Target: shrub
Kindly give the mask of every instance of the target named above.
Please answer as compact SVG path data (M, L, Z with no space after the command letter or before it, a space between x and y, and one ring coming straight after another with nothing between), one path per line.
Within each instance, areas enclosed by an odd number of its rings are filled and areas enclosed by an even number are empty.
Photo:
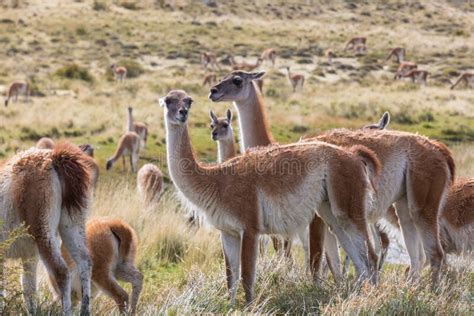
M86 68L81 67L76 64L69 64L71 65L66 65L58 69L55 73L55 75L61 78L68 79L80 80L91 83L95 80L94 79L93 77Z

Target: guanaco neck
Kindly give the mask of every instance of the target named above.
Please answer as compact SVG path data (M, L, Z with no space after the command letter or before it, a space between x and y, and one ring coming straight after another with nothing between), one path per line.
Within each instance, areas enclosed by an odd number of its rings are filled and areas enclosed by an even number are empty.
M235 145L233 134L232 132L232 137L228 139L223 140L219 140L217 143L218 149L218 162L221 163L232 158L236 156Z
M173 182L182 194L193 204L205 211L207 211L218 196L216 194L219 185L217 181L219 175L217 174L218 170L203 167L196 159L193 149L191 145L187 125L176 125L166 122L167 157L169 173Z
M128 110L127 121L127 131L129 132L133 132L134 130L134 124L133 119L132 110Z
M239 114L239 122L241 138L241 152L244 152L246 149L258 146L268 146L274 142L273 138L269 129L266 117L265 105L263 99L255 82L253 80L251 87L249 97L245 100L233 102Z

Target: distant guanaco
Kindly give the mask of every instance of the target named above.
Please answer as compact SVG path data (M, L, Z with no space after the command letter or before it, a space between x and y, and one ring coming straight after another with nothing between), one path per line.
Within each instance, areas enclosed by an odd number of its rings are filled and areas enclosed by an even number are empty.
M28 97L30 93L29 87L27 82L23 81L13 81L9 86L6 92L4 105L7 107L11 98L13 98L14 102L17 102L19 94L23 94L25 97L25 102L29 101L28 100Z
M257 68L261 65L262 61L262 60L259 56L256 61L255 64L246 63L246 62L237 63L232 55L229 55L229 59L231 63L233 71L234 70L238 70L251 71Z
M217 81L217 77L215 73L210 73L205 75L202 85L204 86L207 85L212 85Z
M86 239L92 262L92 283L103 292L115 301L121 313L130 312L133 316L136 312L136 308L143 285L143 274L136 268L135 261L138 244L138 239L136 233L132 227L122 220L102 218L97 218L90 221L86 227ZM64 245L62 248L62 254L72 272L72 300L80 296L82 291L79 283L74 281L80 277L74 263ZM132 296L130 302L128 293L120 286L117 280L125 281L132 284ZM51 278L51 282L56 291L55 280Z
M137 177L137 189L145 204L147 206L158 203L161 197L164 188L163 181L163 175L160 169L155 165L150 163L146 163L138 172Z
M293 92L297 92L296 91L297 86L300 86L301 91L302 90L304 85L305 78L304 75L300 74L291 73L290 68L288 65L287 67L284 67L288 70L287 71L288 78L293 89Z
M405 57L405 48L401 47L397 47L392 49L391 48L390 52L385 61L387 61L391 58L395 60L396 63L401 63L404 61Z
M353 37L347 42L345 47L344 50L345 51L350 48L353 49L356 45L361 44L366 45L367 39L366 37Z
M205 52L201 53L201 63L206 70L209 64L214 69L220 69L219 65L218 65L216 56L214 53L208 52Z
M328 49L325 53L326 56L328 61L328 64L332 65L333 59L335 56L334 52L330 49Z
M123 169L125 172L125 157L126 155L130 156L130 160L131 168L132 172L136 172L136 170L139 158L140 142L140 138L137 133L133 132L127 132L121 136L118 143L117 148L113 156L107 161L106 166L106 170L110 170L115 162L121 157L123 162Z
M53 149L55 145L55 143L51 138L47 137L43 137L36 143L35 147L39 149Z
M353 47L353 50L356 56L358 56L365 55L367 52L367 46L364 44L358 44Z
M464 81L466 86L470 86L474 88L474 73L470 72L464 72L466 73L461 74L459 78L456 81L451 87L450 89L452 90L453 89L459 84Z
M113 64L112 63L111 68L114 73L115 80L122 82L126 79L127 74L127 70L125 67L121 66L117 66L116 64Z
M133 108L129 105L127 115L126 132L133 132L137 133L140 138L141 142L141 148L145 148L147 140L148 134L148 129L146 124L141 122L135 122L133 116Z
M417 81L421 83L422 84L426 85L427 81L427 78L429 74L429 72L424 70L415 69L410 71L409 72L402 75L403 78L411 78L413 83L414 83Z
M276 55L276 50L273 48L268 48L263 51L260 57L261 60L264 61L270 61L272 64L273 67L275 65Z
M405 61L400 64L396 73L394 77L394 79L399 79L412 70L417 69L417 67L418 67L416 63L412 62Z

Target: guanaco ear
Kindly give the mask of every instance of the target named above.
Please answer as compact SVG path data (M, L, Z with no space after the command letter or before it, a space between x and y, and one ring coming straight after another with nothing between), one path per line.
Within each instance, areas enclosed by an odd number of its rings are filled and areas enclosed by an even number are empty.
M161 97L163 98L159 98L159 104L161 107L165 107L166 105L165 97Z
M264 71L260 72L254 72L250 73L250 78L253 80L257 80L262 78L267 73Z
M219 122L218 121L218 118L217 117L211 109L209 113L210 115L211 121L215 123Z
M229 123L231 122L232 118L232 113L230 109L227 109L227 119Z
M379 122L378 126L380 130L382 130L386 128L390 122L390 116L389 112L385 112Z

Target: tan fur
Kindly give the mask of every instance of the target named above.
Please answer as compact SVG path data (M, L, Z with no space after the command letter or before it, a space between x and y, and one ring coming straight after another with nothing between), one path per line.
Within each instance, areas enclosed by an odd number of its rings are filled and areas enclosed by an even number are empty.
M41 150L34 148L16 155L2 168L0 175L0 208L3 222L8 224L1 228L4 233L16 228L23 222L28 229L28 233L34 238L25 237L17 240L8 252L9 257L22 259L24 268L23 285L25 298L29 312L34 314L35 306L33 296L36 291L36 265L39 255L47 268L48 272L57 280L57 285L63 305L63 312L68 315L72 312L70 294L68 290L71 284L71 277L66 265L61 256L59 235L79 267L81 284L84 291L82 296L81 313L88 313L90 308L90 259L87 249L85 238L85 221L88 211L90 196L90 176L86 161L87 157L81 152L77 146L65 143L59 143L51 150Z
M385 61L387 61L391 58L393 58L394 59L396 63L401 63L404 61L405 57L405 48L401 47L396 47L392 49L391 49L389 54L386 58Z
M204 52L202 53L201 54L201 63L206 70L209 64L210 65L211 65L214 70L219 69L220 69L219 65L218 65L216 56L214 53L210 52Z
M11 83L8 88L6 92L4 105L7 107L11 98L14 98L14 102L16 102L20 94L24 94L26 102L30 93L29 87L27 82L18 80Z
M403 77L406 74L412 70L414 70L418 67L416 63L412 62L405 61L401 63L400 64L395 75L394 79L398 79Z
M413 83L414 83L417 81L422 84L426 85L427 81L427 78L429 74L429 72L424 70L414 69L402 75L403 78L411 78Z
M291 67L286 67L287 71L288 78L292 87L294 93L295 91L296 93L296 89L299 85L301 90L303 89L305 79L304 75L300 74L291 73L290 68Z
M138 172L137 177L137 187L140 194L144 202L147 206L153 205L158 203L161 197L164 188L163 181L163 175L160 169L153 164L149 163L143 166Z
M449 88L452 90L458 85L462 82L464 82L466 86L472 85L470 86L474 87L474 73L464 72L466 73L461 74L454 84Z
M335 230L344 243L344 248L352 254L354 260L359 262L358 275L365 278L377 279L375 268L377 259L368 234L366 219L371 189L364 164L359 156L335 146L320 142L285 145L276 145L253 149L222 164L212 165L205 165L197 161L190 142L187 126L187 119L192 100L184 91L174 90L161 100L164 107L167 133L167 152L169 172L174 184L186 201L204 213L210 223L222 232L224 244L236 251L236 243L239 243L243 283L247 302L252 301L258 243L256 238L261 234L279 234L291 236L301 229L305 230L314 216L316 208L331 224L331 228ZM236 262L232 258L236 252L226 253L226 262ZM230 279L234 279L237 270L235 265L226 268L232 270ZM298 207L289 204L292 199L298 199ZM233 282L228 282L229 290L233 291ZM354 233L350 239L345 231ZM235 299L235 291L231 296Z
M133 132L127 132L122 135L118 142L117 148L113 156L108 160L106 165L106 169L109 170L117 160L121 157L123 158L123 169L125 172L125 156L129 156L130 160L131 168L132 172L136 172L136 170L139 158L139 152L141 144L141 140L137 133Z
M367 147L375 153L382 163L382 173L377 193L378 211L371 219L371 223L384 216L390 205L398 201L404 215L401 221L402 227L407 234L407 238L418 238L408 233L412 233L418 228L421 232L421 238L415 242L423 242L424 249L429 257L433 272L433 278L436 279L443 259L443 253L438 236L438 215L449 185L454 178L455 168L451 153L446 147L424 137L409 133L381 130L365 131L336 130L314 138L308 139L327 142L346 147L359 144ZM263 75L255 73L234 72L227 76L218 84L211 89L210 97L214 102L227 101L234 101L239 111L239 119L242 127L253 131L242 137L245 147L256 142L264 134L267 139L271 138L270 130L263 131L268 124L263 115L254 115L254 113L263 113L264 103L251 81ZM412 274L415 278L419 275L424 259L421 254L411 250ZM236 77L247 79L238 86L233 83ZM408 245L414 242L406 240Z
M260 57L261 60L264 61L270 61L272 64L273 67L275 65L276 55L277 57L276 50L273 48L268 48L263 51Z
M47 137L42 137L36 144L36 148L41 149L53 149L55 145L54 141L51 138Z
M133 109L130 105L127 110L128 110L127 115L126 132L134 132L140 137L141 143L141 148L145 148L148 136L148 129L145 123L140 122L136 122L133 117Z
M96 218L88 222L86 229L87 244L92 260L92 280L94 284L107 295L111 297L118 306L121 314L129 310L133 316L136 312L136 308L143 284L143 274L135 267L135 261L138 244L138 239L136 234L132 227L125 222L118 219ZM74 261L71 259L67 249L63 246L61 249L63 256L67 262L70 269L77 273ZM125 290L120 286L117 280L125 281L132 284L132 298L129 303L129 296ZM81 287L72 287L72 297L80 295L81 291ZM57 291L56 280L51 278L52 285Z
M126 79L127 73L127 71L126 67L120 66L115 65L117 64L113 64L112 63L111 68L114 74L116 82L117 81L122 82Z
M214 73L208 73L210 74L206 74L203 80L202 86L209 85L210 85L214 84L217 80L216 74Z
M241 63L236 62L234 57L231 55L229 55L229 59L231 63L232 69L235 70L252 71L258 68L261 64L263 60L259 57L254 64L243 62L239 62Z
M345 51L350 48L350 49L354 49L355 46L361 44L366 45L367 39L366 37L352 37L346 44L344 50Z

